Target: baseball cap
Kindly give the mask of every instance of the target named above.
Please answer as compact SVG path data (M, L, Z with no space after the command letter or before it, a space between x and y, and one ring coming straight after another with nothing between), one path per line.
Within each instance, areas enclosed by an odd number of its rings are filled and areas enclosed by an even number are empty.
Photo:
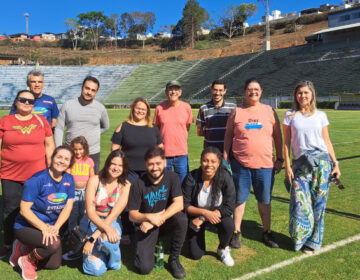
M172 80L166 84L166 89L172 86L176 86L181 87L181 83L179 81L175 80Z

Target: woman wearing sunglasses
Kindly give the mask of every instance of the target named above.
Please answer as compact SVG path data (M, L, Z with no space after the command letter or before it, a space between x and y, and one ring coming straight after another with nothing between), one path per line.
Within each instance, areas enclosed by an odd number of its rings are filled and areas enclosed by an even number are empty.
M0 119L0 138L1 160L0 176L2 188L3 210L4 238L4 244L0 251L0 259L8 255L10 252L13 240L13 230L14 220L19 211L19 208L22 195L24 182L37 172L45 169L51 163L51 156L54 150L55 146L52 135L51 127L44 117L32 113L35 100L34 94L27 90L23 90L18 92L14 102L17 112L16 114L5 116Z

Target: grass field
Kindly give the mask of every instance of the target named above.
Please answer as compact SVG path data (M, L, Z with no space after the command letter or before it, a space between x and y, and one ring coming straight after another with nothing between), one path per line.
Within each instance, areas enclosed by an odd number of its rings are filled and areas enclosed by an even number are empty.
M289 196L282 183L284 176L284 170L276 178L273 195L272 206L272 227L275 237L280 245L280 249L270 249L261 242L261 223L254 196L250 196L247 206L242 227L244 237L242 249L232 251L232 255L235 261L235 266L230 268L224 266L216 256L216 249L218 245L217 234L207 231L207 254L199 261L194 261L188 258L185 245L181 261L187 273L187 279L232 279L273 265L286 260L304 255L300 252L294 252L288 232L288 218ZM341 180L345 186L345 190L341 191L335 187L331 186L325 219L325 232L323 246L329 245L360 233L360 204L359 200L360 148L360 111L338 111L328 110L327 114L330 122L329 132L339 161L342 174ZM305 259L269 273L263 274L252 279L335 279L360 279L360 240L323 254ZM101 279L142 279L145 277L136 273L133 265L134 251L133 246L122 246L122 267L120 271L107 271ZM57 271L39 271L39 279L86 279L91 277L82 274L80 261L66 262ZM111 129L102 136L102 162L104 162L110 148L110 138L115 128L128 114L128 110L108 110L111 123ZM199 166L199 158L202 148L202 138L196 136L196 128L192 125L189 137L189 156L190 170ZM22 277L4 260L0 262L1 279L19 279ZM158 279L171 278L171 274L166 268L160 271L155 270L145 279ZM282 119L285 110L278 110L279 118ZM195 117L198 110L194 110ZM169 249L165 247L165 254ZM5 115L4 110L0 115Z

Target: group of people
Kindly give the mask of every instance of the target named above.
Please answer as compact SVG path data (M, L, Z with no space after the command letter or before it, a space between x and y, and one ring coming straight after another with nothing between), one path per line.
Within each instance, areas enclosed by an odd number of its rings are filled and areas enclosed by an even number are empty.
M200 167L189 172L188 159L188 133L193 117L190 105L180 99L182 92L180 82L174 80L167 83L165 90L167 100L158 105L152 120L149 102L142 98L135 99L131 106L129 117L117 127L111 139L111 152L100 172L100 137L109 127L109 120L105 107L94 99L100 86L99 80L90 76L84 79L79 98L67 101L62 106L59 113L54 99L42 93L45 78L39 71L31 71L26 79L30 90L19 91L9 115L0 119L1 166L0 170L3 204L4 244L1 250L1 258L11 254L9 261L12 266L20 266L23 279L37 279L37 268L57 269L63 260L76 259L76 252L71 251L62 256L62 241L77 226L88 235L82 252L84 273L99 276L109 269L118 270L121 266L120 240L130 236L135 245L135 266L141 274L151 273L155 263L154 253L160 234L171 235L170 255L168 262L172 275L179 279L187 277L179 258L184 243L187 238L191 258L198 260L205 254L205 229L214 226L219 236L218 256L227 267L235 264L229 247L240 248L242 241L241 226L250 192L253 188L263 226L263 243L272 248L280 247L271 233L271 197L275 174L280 172L285 161L286 184L290 193L290 209L289 230L295 249L309 253L321 247L324 228L324 216L331 175L338 178L341 174L329 136L327 115L316 108L315 88L310 81L302 81L295 87L293 109L285 113L283 123L284 145L278 115L271 107L260 102L263 89L259 81L254 78L247 80L244 86L245 104L238 106L225 100L226 84L220 80L213 81L211 88L212 100L201 106L196 121L198 136L204 136L204 149L201 154ZM66 127L65 145L63 140Z

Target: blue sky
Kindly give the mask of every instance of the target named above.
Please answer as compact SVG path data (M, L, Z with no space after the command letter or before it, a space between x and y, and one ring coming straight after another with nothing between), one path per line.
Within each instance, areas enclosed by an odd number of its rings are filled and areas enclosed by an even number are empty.
M161 0L139 0L127 1L101 0L97 1L91 0L63 0L59 1L43 0L34 1L14 0L5 0L1 2L0 34L13 34L15 33L26 32L24 13L29 13L29 30L30 34L46 32L60 33L66 31L65 27L63 23L66 18L75 18L80 13L92 11L103 11L108 16L113 13L121 14L125 12L140 11L142 12L151 11L156 15L156 22L153 32L155 33L161 25L165 25L176 24L182 16L182 10L187 0L181 0L169 1ZM217 21L219 16L230 5L238 5L242 3L253 3L258 4L259 8L256 14L248 20L250 25L254 23L259 22L264 14L264 6L256 1L216 0L198 0L201 6L207 10L211 18ZM322 3L339 4L343 1L325 0L270 0L270 11L275 10L279 10L283 13L298 12L301 10L313 7L319 7Z

